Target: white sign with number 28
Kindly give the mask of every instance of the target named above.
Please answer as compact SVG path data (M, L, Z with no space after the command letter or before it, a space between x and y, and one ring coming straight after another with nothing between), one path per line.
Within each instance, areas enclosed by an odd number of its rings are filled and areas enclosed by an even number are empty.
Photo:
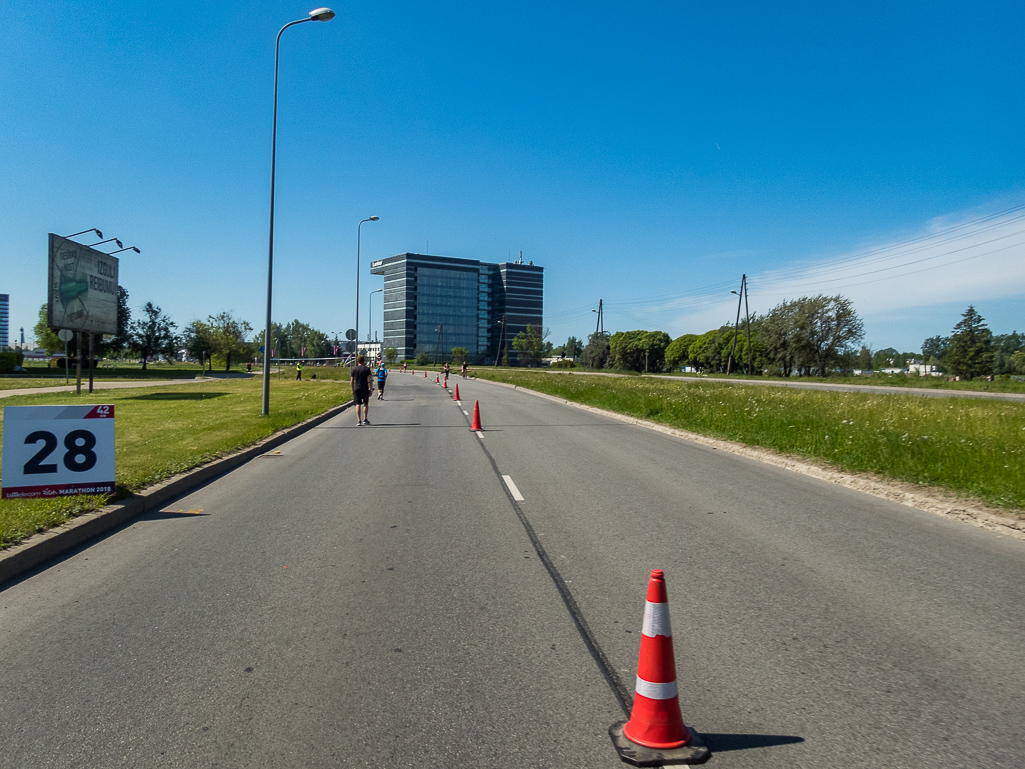
M113 492L115 481L114 405L77 406L46 406L4 407L3 427L2 498L41 498L80 494L104 494Z

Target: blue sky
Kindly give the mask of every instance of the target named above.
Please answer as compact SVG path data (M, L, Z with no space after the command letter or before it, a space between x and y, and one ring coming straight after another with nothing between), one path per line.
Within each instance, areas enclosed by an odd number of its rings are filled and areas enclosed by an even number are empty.
M330 334L354 325L357 222L374 214L382 218L361 227L360 329L367 329L368 300L382 278L368 275L370 260L409 251L504 262L522 255L545 268L545 323L555 344L593 332L598 301L604 301L606 330L661 329L672 335L699 333L733 320L741 274L748 276L752 312L764 313L783 300L820 293L848 295L865 322L867 344L914 352L928 335L947 334L972 303L996 334L1025 329L1025 46L1025 3L979 3L740 3L348 3L331 22L296 25L281 36L273 317L282 324L297 318ZM241 6L203 2L6 1L0 9L0 264L0 293L11 294L12 341L22 325L28 337L46 293L46 233L68 234L94 226L143 252L122 254L120 276L137 317L146 300L159 305L180 326L226 310L262 329L265 315L274 39L284 23L306 17L315 4L284 0ZM380 334L381 304L374 295L373 326Z

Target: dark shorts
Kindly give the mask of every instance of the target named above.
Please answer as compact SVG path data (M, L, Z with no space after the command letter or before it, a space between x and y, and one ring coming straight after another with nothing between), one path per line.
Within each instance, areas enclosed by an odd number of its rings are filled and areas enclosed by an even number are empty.
M354 400L357 405L363 405L368 403L369 401L370 394L368 390L357 390L353 392L353 396Z
M378 380L377 385L377 389L382 392L384 391L385 387L385 380Z

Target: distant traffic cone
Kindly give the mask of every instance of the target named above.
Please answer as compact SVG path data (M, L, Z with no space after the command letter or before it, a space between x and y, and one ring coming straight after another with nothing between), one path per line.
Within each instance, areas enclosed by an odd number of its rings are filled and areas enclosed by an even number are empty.
M426 371L424 371L424 378L428 378L428 375Z
M456 383L454 393L454 400L458 401L460 398L459 392L458 383Z
M711 755L698 734L684 724L678 698L675 663L665 581L662 569L655 569L650 574L643 624L634 700L629 721L614 724L609 731L622 760L637 766L704 763Z
M448 378L447 375L446 375L443 382L443 386L447 389L447 382Z
M479 407L479 402L475 400L473 418L471 429L471 431L484 431L481 423Z
M438 375L436 375L436 384L439 383L440 383L440 379Z

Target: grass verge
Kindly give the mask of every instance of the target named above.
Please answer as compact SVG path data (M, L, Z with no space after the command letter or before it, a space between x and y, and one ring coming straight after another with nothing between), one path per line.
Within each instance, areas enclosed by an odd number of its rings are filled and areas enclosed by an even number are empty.
M844 471L869 473L918 484L939 486L1022 516L1025 504L1025 403L966 399L944 399L907 395L811 391L649 377L639 378L586 377L555 373L477 370L477 377L514 384L564 399L702 434L825 462Z
M146 388L102 391L77 397L68 393L46 393L6 398L0 401L1 406L88 404L115 404L117 497L124 497L180 473L257 442L277 431L299 423L351 399L347 377L342 381L271 381L271 415L261 416L261 381L257 379L237 379ZM87 511L99 508L109 500L102 496L80 496L54 500L0 500L0 549Z

